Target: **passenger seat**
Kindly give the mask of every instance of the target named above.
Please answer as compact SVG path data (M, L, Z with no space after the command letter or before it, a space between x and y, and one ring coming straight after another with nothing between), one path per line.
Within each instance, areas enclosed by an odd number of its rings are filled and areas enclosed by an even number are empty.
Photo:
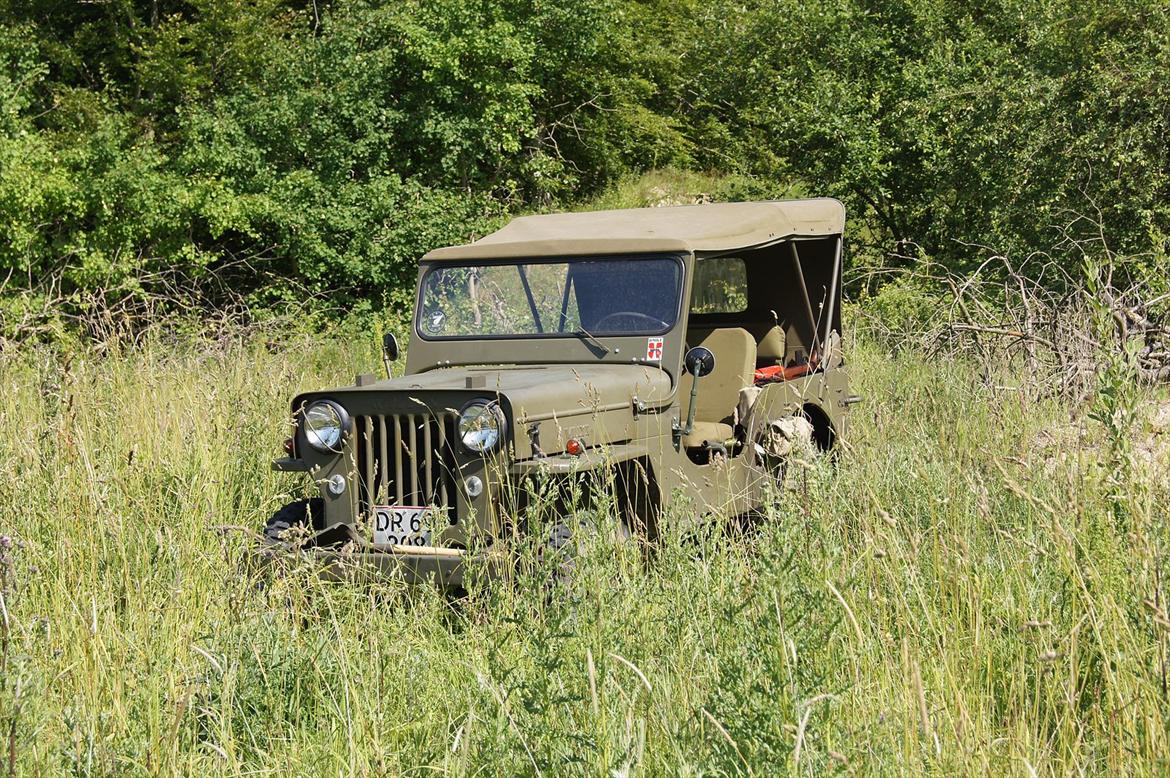
M693 430L691 434L683 436L682 445L687 448L700 448L705 442L722 443L734 437L733 422L741 388L753 385L756 356L756 343L751 334L743 328L723 328L714 330L698 344L710 350L715 356L715 367L712 373L700 379ZM678 391L683 424L689 407L693 377L685 372L679 382Z
M787 354L786 347L786 334L784 329L779 326L772 326L760 340L757 348L756 367L760 368L777 366L785 363Z

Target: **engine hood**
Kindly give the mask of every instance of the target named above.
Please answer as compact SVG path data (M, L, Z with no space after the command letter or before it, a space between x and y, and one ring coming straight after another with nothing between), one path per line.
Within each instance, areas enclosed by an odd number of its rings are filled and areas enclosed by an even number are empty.
M515 456L520 459L563 451L569 437L583 438L589 446L617 443L634 438L640 412L661 409L671 401L673 394L670 376L656 365L569 365L450 367L352 386L302 394L293 401L293 410L313 399L332 398L342 403L352 414L419 413L424 408L454 412L473 399L498 397L514 425L511 437Z
M375 382L365 386L345 388L342 393L390 392L414 395L418 401L429 404L428 393L450 391L463 394L501 395L507 399L517 423L525 423L554 417L582 415L630 407L634 397L648 405L660 405L671 396L671 379L662 369L651 365L592 365L579 365L460 367L444 368Z

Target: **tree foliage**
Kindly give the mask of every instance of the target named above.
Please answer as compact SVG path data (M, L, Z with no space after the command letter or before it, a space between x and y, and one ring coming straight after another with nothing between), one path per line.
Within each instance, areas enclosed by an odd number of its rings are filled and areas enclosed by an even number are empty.
M871 266L931 259L957 271L972 268L990 249L1016 256L1055 250L1071 262L1090 238L1106 241L1113 252L1144 256L1148 278L1164 277L1170 218L1170 79L1170 17L1152 0L1001 0L971 3L954 0L708 0L479 0L310 0L116 0L95 4L0 0L0 266L7 292L135 298L162 294L212 306L238 294L258 304L309 294L346 306L362 299L380 305L413 277L413 262L430 247L474 237L517 210L572 206L625 176L663 166L755 177L764 190L798 182L810 193L839 196L850 209L855 261Z

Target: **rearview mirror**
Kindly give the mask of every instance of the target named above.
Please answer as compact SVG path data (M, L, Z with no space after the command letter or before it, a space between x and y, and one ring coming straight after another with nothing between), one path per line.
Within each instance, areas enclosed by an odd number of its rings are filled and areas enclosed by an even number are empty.
M383 360L386 372L387 378L392 378L391 363L397 360L400 352L398 343L396 337L393 332L386 332L383 336L382 342L383 354Z
M697 377L702 377L711 373L715 367L715 356L709 349L700 346L690 349L686 354L684 360L684 367L687 372Z
M387 360L392 362L397 360L399 355L399 345L393 332L387 332L383 335L382 346L384 355Z

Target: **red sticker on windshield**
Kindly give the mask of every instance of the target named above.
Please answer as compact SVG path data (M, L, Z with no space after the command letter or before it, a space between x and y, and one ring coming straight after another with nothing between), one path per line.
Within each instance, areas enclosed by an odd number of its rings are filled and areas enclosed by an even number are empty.
M659 337L650 337L647 342L647 353L646 357L648 361L652 361L661 362L663 353L663 338Z

